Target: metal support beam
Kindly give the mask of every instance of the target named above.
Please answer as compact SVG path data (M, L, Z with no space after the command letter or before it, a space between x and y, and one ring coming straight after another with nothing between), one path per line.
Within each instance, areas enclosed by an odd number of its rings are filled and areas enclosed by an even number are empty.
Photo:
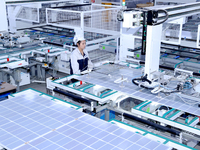
M41 69L41 65L37 65L37 75L38 79L41 79L42 77Z
M162 25L159 25L155 26L147 26L147 32L148 30L147 39L146 53L145 64L145 74L147 74L149 79L151 79L151 75L153 72L157 72L159 69L159 63L160 49L161 41L162 29Z
M109 116L110 112L108 109L105 109L105 120L108 121L110 120Z

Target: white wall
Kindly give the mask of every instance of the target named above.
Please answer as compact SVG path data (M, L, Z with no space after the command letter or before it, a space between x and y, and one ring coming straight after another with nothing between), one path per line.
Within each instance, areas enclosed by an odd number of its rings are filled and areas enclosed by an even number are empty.
M7 20L6 9L5 0L0 0L0 16L1 20L0 27L0 31L7 31L8 29L8 24Z

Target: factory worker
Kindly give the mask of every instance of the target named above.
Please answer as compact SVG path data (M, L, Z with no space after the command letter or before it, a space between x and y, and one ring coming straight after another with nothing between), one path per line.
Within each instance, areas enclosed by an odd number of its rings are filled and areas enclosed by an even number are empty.
M70 74L83 74L87 72L90 72L92 70L93 66L93 65L90 59L89 58L88 52L85 49L86 45L86 41L83 37L79 36L75 36L73 42L74 40L74 44L78 47L71 53L70 64Z

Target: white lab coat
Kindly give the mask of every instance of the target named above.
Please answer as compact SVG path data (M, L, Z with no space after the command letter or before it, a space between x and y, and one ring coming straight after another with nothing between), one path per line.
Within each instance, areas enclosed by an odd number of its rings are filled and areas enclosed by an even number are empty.
M84 49L83 51L84 53L84 57L81 53L77 47L71 54L70 61L70 74L82 74L80 73L88 69L91 70L92 70L93 66L93 65L89 57L87 50Z

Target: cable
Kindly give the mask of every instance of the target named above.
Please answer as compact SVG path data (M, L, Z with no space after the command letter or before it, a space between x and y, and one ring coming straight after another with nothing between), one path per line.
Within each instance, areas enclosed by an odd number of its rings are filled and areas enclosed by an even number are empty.
M172 88L168 88L162 85L157 85L153 87L148 87L143 85L136 82L136 80L142 80L143 82L148 80L148 81L152 82L150 80L146 79L147 75L146 76L139 78L132 79L132 83L140 87L151 90L159 86L167 90L170 90L170 92L159 91L165 94L166 94L170 93L168 94L172 93L181 92Z
M167 90L175 90L172 88L168 88L162 85L158 85L161 87Z
M190 89L194 86L189 82L185 82L184 87L184 89Z
M161 11L159 12L164 12L166 14L166 18L162 21L158 23L153 23L154 26L159 25L165 22L169 17L168 12L166 10L162 10L161 9L157 10L157 12Z
M147 81L150 85L152 82L151 81L147 79L147 73L146 75L140 78L138 78L132 79L132 83L143 88L148 89L153 89L155 88L150 88L140 84L134 81L139 80L140 80L144 82Z
M156 111L160 110L161 107L166 107L169 112L169 107L165 106L166 105L162 105L158 108L157 109Z
M196 102L190 103L185 100L178 94L176 94L181 100L187 104L192 105L198 104L200 102Z
M51 75L48 71L47 74L48 74L52 77L54 76L52 75Z

